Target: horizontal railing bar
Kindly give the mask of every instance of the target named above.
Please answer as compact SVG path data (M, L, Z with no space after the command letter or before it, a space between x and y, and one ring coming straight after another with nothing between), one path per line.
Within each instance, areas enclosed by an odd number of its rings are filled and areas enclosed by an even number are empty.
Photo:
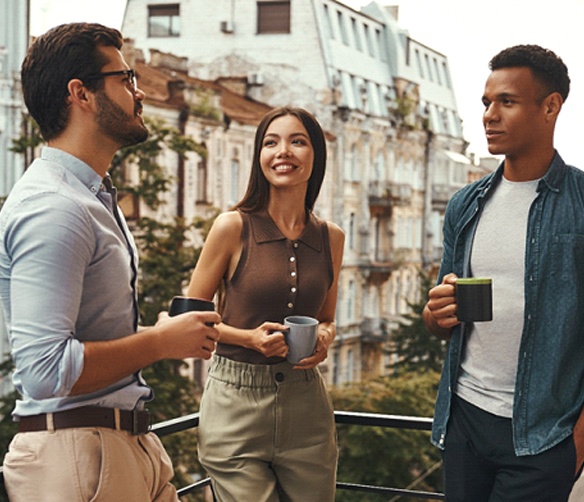
M339 482L336 483L337 489L351 491L356 491L360 492L393 495L409 496L410 497L434 500L444 500L444 495L440 493L392 488L381 486L377 486ZM206 478L193 484L189 485L177 490L178 496L180 497L210 485L210 478Z
M391 488L380 486L376 486L357 484L338 482L336 488L349 491L355 491L372 493L389 494L406 496L418 498L437 500L444 500L445 496L440 493L434 493L430 492Z
M178 497L191 493L197 490L208 486L211 482L210 478L206 478L197 482L179 489L177 491Z
M432 417L418 417L342 411L334 411L336 424L386 427L391 428L425 430L431 430L432 424ZM337 482L337 488L343 490L385 494L401 495L416 498L439 500L444 500L444 494L385 487ZM150 430L161 437L198 427L200 416L199 412L153 424ZM177 490L179 497L210 485L210 478L206 478ZM0 466L0 485L3 485L3 470Z
M432 424L432 417L418 417L357 412L339 411L334 411L335 423L340 424L387 427L392 428L423 430L431 430ZM197 427L199 424L200 413L195 413L188 415L168 420L152 425L152 431L161 437L188 429Z
M192 428L198 427L200 415L199 412L171 419L151 425L151 431L161 437Z
M419 417L379 414L375 413L352 412L343 411L334 411L336 424L345 424L365 426L375 426L404 429L431 430L433 418L427 417Z

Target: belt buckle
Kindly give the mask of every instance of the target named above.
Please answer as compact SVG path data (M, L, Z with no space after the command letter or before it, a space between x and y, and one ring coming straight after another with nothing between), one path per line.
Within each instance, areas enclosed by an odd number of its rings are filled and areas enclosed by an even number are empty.
M144 413L146 416L145 418L149 423L150 419L150 413L146 410L139 411L139 410L134 409L131 411L132 421L132 431L131 431L133 435L140 435L145 433L150 430L150 423L146 424L146 427L144 431L140 431L140 413Z

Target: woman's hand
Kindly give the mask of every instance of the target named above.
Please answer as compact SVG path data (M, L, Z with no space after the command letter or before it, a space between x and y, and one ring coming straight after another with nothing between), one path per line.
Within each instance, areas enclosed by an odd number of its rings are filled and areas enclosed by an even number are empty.
M261 326L251 331L249 344L246 345L247 347L257 351L267 357L286 357L288 351L288 347L286 343L285 338L282 332L288 329L285 325L273 322L264 322Z
M322 362L328 357L328 350L334 339L335 335L334 329L330 324L326 327L321 324L318 331L316 347L312 355L301 360L298 364L294 366L294 369L307 369L315 367Z

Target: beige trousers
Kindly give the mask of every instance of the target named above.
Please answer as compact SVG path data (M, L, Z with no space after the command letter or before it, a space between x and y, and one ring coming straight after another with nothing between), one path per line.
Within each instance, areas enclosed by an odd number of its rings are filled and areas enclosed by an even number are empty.
M155 501L160 502L178 502L176 490L170 482L173 472L171 461L158 437L152 433L134 436L124 431L97 427L64 429L53 432L46 431L19 433L14 437L4 461L4 473L5 483L11 502L29 502L33 501L54 502L112 502L116 501L133 502Z
M257 365L237 362L215 355L202 399L199 432L199 460L211 477L213 489L218 502L330 502L334 500L338 454L332 403L319 370L293 370L291 364Z

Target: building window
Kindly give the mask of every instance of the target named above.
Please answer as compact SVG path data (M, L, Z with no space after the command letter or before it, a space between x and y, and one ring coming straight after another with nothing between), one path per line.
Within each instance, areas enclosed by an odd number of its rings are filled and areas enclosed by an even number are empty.
M343 14L341 11L337 11L337 16L339 29L341 36L342 41L345 45L349 45L349 42L348 35Z
M355 235L356 231L355 224L355 214L351 212L349 222L349 237L348 241L349 247L351 250L355 248Z
M351 162L350 181L359 181L360 177L360 165L359 152L357 149L356 143L352 145L351 152Z
M148 5L148 37L178 37L180 34L180 9L179 4L167 4L163 5Z
M437 59L435 57L433 60L434 64L435 74L439 85L442 85L442 79L440 73L440 71Z
M449 76L448 68L445 62L443 62L442 65L443 69L443 73L446 87L451 88L451 86Z
M350 280L348 286L347 309L347 320L350 322L354 321L355 315L354 311L355 305L355 282L352 280Z
M351 23L354 41L355 41L355 46L357 50L362 52L362 47L360 35L359 35L357 22L355 18L351 18Z
M424 72L421 59L420 53L418 49L415 49L416 63L417 61L418 70L421 77L422 78L424 78Z
M426 53L424 56L424 60L425 60L428 77L431 82L433 82L434 81L431 68L429 56Z
M231 160L231 180L229 184L230 193L229 194L229 201L230 205L234 205L239 199L239 159L235 158ZM237 155L237 150L235 150L235 154Z
M351 382L354 380L353 375L354 375L355 359L353 349L348 349L347 353L346 376L345 381L347 382Z
M387 60L385 52L385 46L384 41L381 30L376 29L375 32L376 41L378 48L380 60L385 62Z
M257 4L257 34L290 33L291 19L291 11L290 0L285 1L258 1Z
M368 52L371 57L375 57L375 53L373 43L368 25L365 24L363 25L364 29L364 35L368 49Z
M328 5L324 4L324 10L325 24L327 32L328 35L330 39L334 39L334 33L330 16L330 11L329 13Z
M203 203L207 202L207 158L202 158L197 165L197 195L196 199L198 203Z

